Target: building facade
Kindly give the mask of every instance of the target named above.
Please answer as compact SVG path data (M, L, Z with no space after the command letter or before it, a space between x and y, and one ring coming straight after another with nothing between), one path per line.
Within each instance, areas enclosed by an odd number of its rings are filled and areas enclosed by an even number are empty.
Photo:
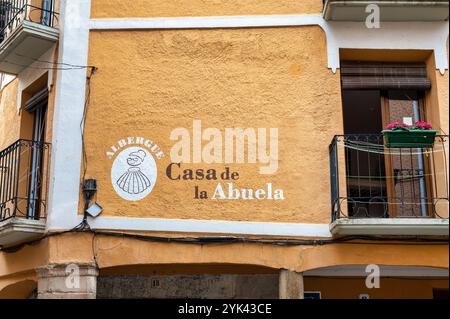
M5 298L361 298L437 298L448 295L448 204L449 200L448 143L448 1L374 1L369 5L363 1L281 0L153 0L0 0L0 79L0 297ZM411 124L426 120L438 132L431 144L388 145L381 132L391 122Z

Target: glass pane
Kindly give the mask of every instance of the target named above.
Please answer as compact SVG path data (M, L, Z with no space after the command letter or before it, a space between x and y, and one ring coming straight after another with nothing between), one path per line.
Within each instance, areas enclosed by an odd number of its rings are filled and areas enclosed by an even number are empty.
M427 206L426 183L423 153L422 149L402 149L390 149L390 158L392 167L392 171L387 174L394 186L393 194L389 196L389 200L396 207L397 217L414 217L427 216ZM395 91L389 93L389 106L388 123L399 122L411 125L415 122L423 119L422 112L419 102L418 92Z

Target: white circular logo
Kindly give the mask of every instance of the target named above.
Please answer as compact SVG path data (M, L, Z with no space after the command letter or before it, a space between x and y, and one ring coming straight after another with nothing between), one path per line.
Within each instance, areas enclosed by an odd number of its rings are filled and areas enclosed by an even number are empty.
M112 184L118 195L124 199L130 201L138 201L143 199L151 193L156 183L157 177L157 168L155 160L150 152L141 147L129 147L121 152L114 161L111 174Z

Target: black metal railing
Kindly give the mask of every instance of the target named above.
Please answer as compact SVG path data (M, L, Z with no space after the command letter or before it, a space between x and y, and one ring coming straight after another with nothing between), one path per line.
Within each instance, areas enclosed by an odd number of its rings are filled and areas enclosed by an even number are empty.
M46 217L46 202L48 186L48 178L49 156L50 144L46 143L24 140L20 140L0 152L0 222L17 217L31 219L42 219Z
M55 27L58 20L58 14L53 9L53 0L43 0L41 6L30 5L31 0L0 0L0 43L2 42L20 26L25 20L50 27Z
M383 134L352 134L335 136L329 148L330 156L332 221L341 218L408 218L414 217L433 218L448 218L449 191L447 158L448 146L448 135L437 135L434 148L385 148Z

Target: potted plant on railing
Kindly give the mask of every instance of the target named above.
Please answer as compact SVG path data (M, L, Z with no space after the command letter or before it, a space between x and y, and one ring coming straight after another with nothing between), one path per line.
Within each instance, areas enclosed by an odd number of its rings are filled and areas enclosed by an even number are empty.
M436 135L439 132L433 129L432 125L426 122L420 121L411 125L403 124L405 123L396 122L389 124L383 132L382 132L385 138L385 146L389 148L430 148L434 146Z

